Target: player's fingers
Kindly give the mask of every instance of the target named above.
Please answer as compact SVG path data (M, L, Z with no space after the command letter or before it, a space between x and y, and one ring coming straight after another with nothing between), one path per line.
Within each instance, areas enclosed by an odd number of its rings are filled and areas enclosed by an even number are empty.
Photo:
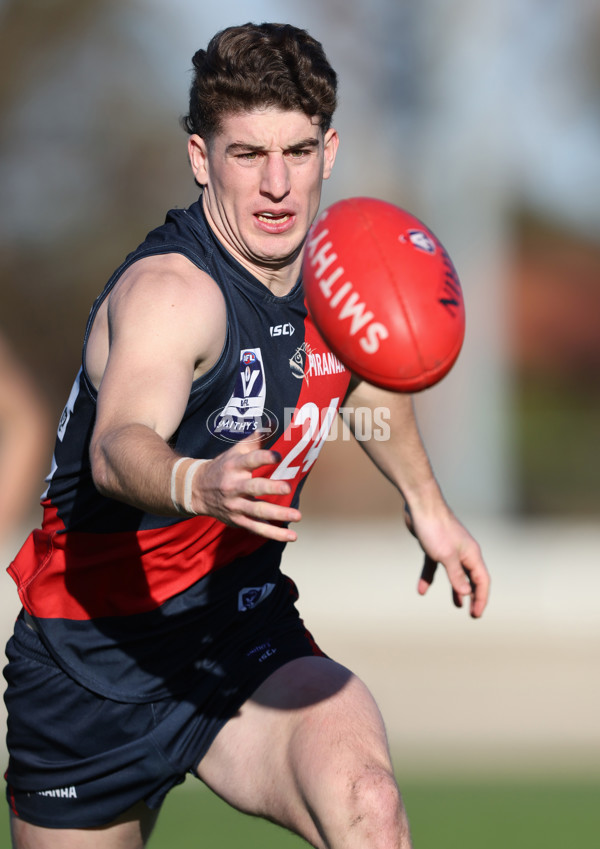
M257 519L247 515L239 514L235 522L236 526L246 529L262 537L282 542L292 542L296 540L297 536L296 532L284 525L274 524L268 521Z
M438 566L438 563L427 555L425 555L424 564L417 587L419 595L424 595L432 583Z
M244 482L243 492L246 496L258 498L265 496L285 496L290 494L292 490L290 485L287 481L261 477L251 477Z
M462 597L472 594L472 586L467 572L458 558L450 560L444 563L452 589L455 606L462 607Z
M238 498L231 503L231 513L233 520L237 522L239 516L243 516L251 519L265 522L282 523L297 522L301 520L301 514L299 510L291 507L259 499Z
M483 613L488 602L490 586L490 577L482 557L481 551L479 546L476 544L469 549L467 556L463 557L463 568L469 580L471 587L471 598L470 615L474 618L479 618Z
M263 448L263 444L264 440L260 436L253 433L235 442L225 453L228 457L245 457L257 451L266 451L269 453L275 453Z
M474 570L470 572L470 579L472 587L470 614L473 618L479 618L483 613L488 603L490 587L490 577L484 566L482 569Z
M270 465L274 465L280 462L282 456L277 452L272 450L256 448L251 450L243 455L243 467L249 471L254 471L263 466Z
M261 447L260 439L255 434L251 434L238 440L229 448L227 453L232 455L237 454L246 454Z

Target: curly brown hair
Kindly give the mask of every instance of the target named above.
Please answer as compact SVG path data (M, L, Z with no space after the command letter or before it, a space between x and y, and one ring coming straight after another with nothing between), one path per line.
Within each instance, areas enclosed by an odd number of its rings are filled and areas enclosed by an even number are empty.
M311 117L317 117L324 133L328 130L336 107L337 76L327 59L321 44L305 31L288 24L265 23L259 24L248 23L244 25L224 29L212 38L206 50L199 49L192 59L195 71L190 91L189 114L182 118L182 125L189 134L197 134L209 140L220 130L223 117L258 107L274 106L287 110L299 110Z

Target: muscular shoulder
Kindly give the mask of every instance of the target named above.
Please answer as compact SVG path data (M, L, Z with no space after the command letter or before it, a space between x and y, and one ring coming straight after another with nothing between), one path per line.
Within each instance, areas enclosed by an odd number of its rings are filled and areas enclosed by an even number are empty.
M215 322L225 317L225 304L221 291L212 278L183 256L178 254L165 254L142 258L129 267L115 286L108 299L109 316L114 315L117 310L132 308L146 310L154 308L159 311L168 308L184 311L200 309Z
M191 363L195 378L207 370L216 362L224 344L226 329L226 307L222 293L212 278L180 254L165 254L140 259L125 271L98 312L89 340L87 354L87 367L94 382L99 383L111 348L115 345L133 350L147 350L149 346L165 351L171 350L174 357L181 357Z

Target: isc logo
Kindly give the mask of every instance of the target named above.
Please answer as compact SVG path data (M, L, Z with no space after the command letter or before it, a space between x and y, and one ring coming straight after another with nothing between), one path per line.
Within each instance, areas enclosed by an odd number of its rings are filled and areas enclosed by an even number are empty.
M286 323L281 325L271 326L270 329L270 335L274 337L283 335L284 336L290 336L290 337L294 334L295 330L294 326L290 323Z

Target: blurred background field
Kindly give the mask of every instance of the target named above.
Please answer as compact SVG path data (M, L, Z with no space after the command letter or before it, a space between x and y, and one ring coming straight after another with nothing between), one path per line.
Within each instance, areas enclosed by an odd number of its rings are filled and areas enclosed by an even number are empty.
M404 784L404 799L411 816L411 827L414 844L419 849L477 849L484 845L490 849L504 849L509 846L519 849L557 849L566 845L576 845L582 849L593 849L597 844L598 822L597 805L598 783L590 782L574 784L548 781L538 784L520 781L447 781L449 780L409 781ZM179 790L165 809L150 844L151 849L193 849L197 846L254 849L298 849L308 846L304 841L272 825L237 814L232 815L226 805L206 791L186 786Z
M305 27L322 42L340 78L340 154L322 203L360 194L381 197L412 210L432 227L451 254L464 286L468 331L461 358L444 383L416 398L422 431L446 497L482 545L494 581L490 609L479 623L452 609L442 575L424 600L415 594L420 552L401 524L399 498L342 431L327 445L305 490L301 539L288 551L287 571L299 585L304 618L324 649L356 670L371 685L386 719L418 846L596 846L600 816L592 801L600 782L600 615L600 448L600 6L588 0L380 0L232 1L225 6L180 0L0 0L0 333L30 376L49 419L57 422L78 366L88 308L113 270L170 208L196 200L178 120L186 109L192 55L219 28L248 20L279 20ZM170 847L168 815L181 822L180 803L193 818L178 846L193 845L208 819L219 827L202 845L226 846L227 818L197 786L190 802L188 781L168 806L153 845ZM18 605L11 580L1 576L2 638L8 634ZM0 541L5 565L39 512L32 512ZM259 823L244 821L231 845L269 845ZM43 473L49 468L52 435L48 429Z
M577 784L479 781L475 783L458 779L450 784L447 780L409 781L404 784L404 802L411 813L411 826L414 843L420 849L448 848L475 849L484 845L490 849L503 849L507 846L553 849L572 844L587 849L596 847L598 824L597 803L598 783L581 783ZM205 791L200 791L200 798L185 786L170 804L154 835L152 849L170 849L175 838L179 849L191 849L199 845L263 849L307 846L302 840L271 825L240 815L231 818L225 805ZM187 823L187 832L182 831L181 822Z

